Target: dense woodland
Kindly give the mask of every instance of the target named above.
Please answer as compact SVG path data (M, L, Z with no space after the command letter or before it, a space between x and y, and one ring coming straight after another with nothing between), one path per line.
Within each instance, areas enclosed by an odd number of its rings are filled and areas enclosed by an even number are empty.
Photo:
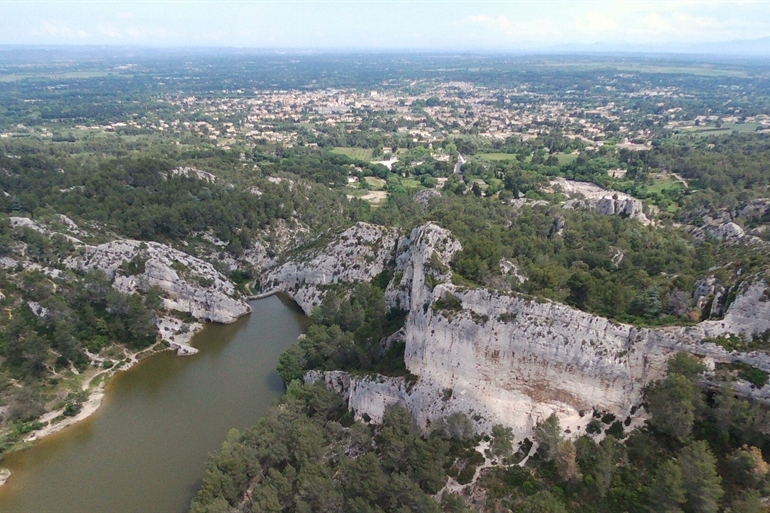
M645 405L651 416L646 426L629 432L625 427L629 421L596 411L585 435L565 440L555 415L538 424L532 439L513 445L510 430L495 425L490 435L474 436L471 420L458 413L426 432L420 430L407 410L393 406L378 427L353 421L340 398L319 385L303 385L296 380L288 384L287 393L271 414L242 434L233 430L220 451L209 460L203 485L192 505L193 513L310 511L319 512L441 511L459 513L476 509L530 513L605 512L716 513L727 508L736 513L758 513L766 510L759 498L767 493L769 466L762 457L769 448L767 407L736 397L729 384L737 369L719 368L706 385L702 380L705 367L696 359L680 352L669 364L669 375L648 389ZM470 506L458 495L443 489L449 475L462 484L470 484L480 465L490 468L467 491L474 491ZM521 464L535 442L537 452Z

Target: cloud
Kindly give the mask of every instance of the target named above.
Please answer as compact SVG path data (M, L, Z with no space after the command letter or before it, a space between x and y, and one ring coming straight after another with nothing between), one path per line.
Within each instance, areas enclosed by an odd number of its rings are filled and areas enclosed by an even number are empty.
M135 40L139 40L143 42L152 41L164 40L168 38L169 34L165 28L153 26L139 26L134 25L126 27L125 32L126 35Z
M42 20L39 26L32 30L33 35L46 35L69 40L76 39L86 39L90 37L90 33L84 30L74 29L62 21L54 21Z
M509 31L511 24L507 16L502 15L496 17L485 15L474 15L469 17L468 21L473 24L480 24L493 27L501 30L505 32Z
M121 38L122 34L120 30L112 24L108 23L106 24L100 24L98 27L98 32L101 34L111 38Z
M592 35L597 35L602 33L618 31L619 23L612 15L602 12L588 12L586 15L579 19L576 27L583 32Z
M119 12L116 14L117 18L122 19L131 19L133 18L133 14L130 12L122 11L124 12Z
M630 1L622 0L574 2L566 3L546 0L537 4L527 4L528 9L518 5L505 13L491 12L467 16L460 25L484 27L473 36L490 46L529 43L537 45L601 43L636 44L698 43L764 37L770 35L770 2L758 3L754 0L733 1L719 0Z
M537 40L535 41L558 39L561 35L561 29L556 26L551 20L545 19L537 19L524 22L512 21L505 15L496 16L482 15L473 15L467 19L466 24L479 25L496 30L512 41Z

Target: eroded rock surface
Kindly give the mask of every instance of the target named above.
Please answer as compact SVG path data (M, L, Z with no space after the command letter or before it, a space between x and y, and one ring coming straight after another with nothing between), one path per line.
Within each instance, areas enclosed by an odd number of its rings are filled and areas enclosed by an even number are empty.
M321 380L344 395L359 419L378 422L389 404L407 405L423 428L455 411L467 413L482 431L499 422L512 428L518 437L530 436L533 425L554 412L560 416L563 426L577 435L584 430L594 409L625 418L641 401L644 388L652 381L663 377L668 357L681 350L706 357L712 362L744 362L770 372L770 358L765 353L734 353L705 340L732 332L747 337L770 330L770 303L766 297L767 285L760 281L743 283L722 320L705 321L693 327L639 328L592 315L559 303L484 289L467 289L451 284L448 263L461 246L446 230L431 224L416 228L398 243L395 276L385 295L392 306L409 310L404 331L406 370L420 379L409 383L402 378L352 377L344 373L311 373L305 378L311 381Z
M561 178L551 181L551 188L573 198L564 204L564 208L593 209L604 215L621 215L638 221L646 225L651 224L650 220L644 212L644 205L642 201L624 193L605 189L592 183L574 181Z
M322 248L308 251L268 272L262 281L264 291L281 291L291 296L309 316L313 307L321 303L327 286L338 283L352 283L364 281L370 281L384 270L393 257L396 246L397 233L395 229L364 223L358 223L333 238L331 242Z
M162 292L162 300L164 309L187 313L200 320L224 323L229 323L250 311L248 303L236 298L234 285L210 264L192 256L159 243L120 239L96 246L86 247L80 256L69 258L64 262L68 267L81 270L101 270L112 280L114 288L124 293L146 292L152 287L158 287Z

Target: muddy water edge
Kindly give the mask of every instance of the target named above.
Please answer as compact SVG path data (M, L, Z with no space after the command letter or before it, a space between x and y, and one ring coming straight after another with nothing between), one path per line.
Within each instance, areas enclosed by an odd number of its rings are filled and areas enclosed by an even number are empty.
M267 412L271 404L282 392L282 383L275 369L280 354L307 328L309 321L290 300L277 296L250 302L254 312L230 325L209 325L192 340L200 353L182 358L168 351L148 358L126 371L117 375L108 384L103 405L92 417L42 440L29 449L6 456L0 464L13 472L11 479L0 490L0 512L15 513L181 513L186 511L203 475L207 455L218 449L231 428L245 429Z

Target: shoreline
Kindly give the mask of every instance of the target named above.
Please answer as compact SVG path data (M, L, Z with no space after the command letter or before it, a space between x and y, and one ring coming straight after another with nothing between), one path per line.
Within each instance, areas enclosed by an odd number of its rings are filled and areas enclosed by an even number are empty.
M164 330L159 329L161 339L160 343L166 344L164 348L157 350L150 348L128 355L127 361L119 367L104 370L93 375L84 385L82 390L88 390L93 382L99 377L104 376L101 382L91 390L80 411L72 417L65 417L54 424L49 423L62 416L64 408L48 412L39 418L39 422L49 422L45 426L28 434L20 443L25 444L32 444L49 435L56 433L93 415L100 407L105 396L105 389L111 379L118 374L129 370L144 359L169 351L173 351L179 356L186 356L195 354L199 351L190 345L191 339L205 327L202 323L192 323L188 332L180 335L168 335ZM13 448L8 453L28 447L24 446L17 449Z
M63 417L64 408L49 411L36 420L47 424L42 427L27 434L23 439L19 441L0 457L0 486L4 485L12 477L12 473L9 469L2 467L3 458L7 455L30 448L46 437L62 431L94 415L102 405L106 394L105 390L111 379L118 374L129 370L144 359L169 351L175 351L180 357L191 353L179 351L176 347L169 345L159 350L144 350L129 355L127 361L119 367L98 372L91 377L84 385L83 390L88 390L95 379L103 377L100 383L90 390L88 397L82 404L81 410L75 415L70 417ZM193 335L202 329L202 324L200 329L196 330ZM57 422L52 422L57 419L62 419Z
M97 372L83 384L81 390L89 390L88 398L82 403L81 409L75 416L67 417L63 415L65 408L61 408L47 412L35 420L46 424L39 429L30 432L0 456L0 487L12 477L12 473L9 469L2 467L4 456L28 449L46 437L62 431L89 418L99 410L106 395L106 388L110 380L118 374L127 371L146 358L170 351L175 352L177 356L187 356L196 354L198 350L190 344L195 335L204 329L206 323L195 322L187 325L189 330L182 333L177 331L183 322L169 316L159 318L158 327L159 343L164 345L163 349L153 350L155 346L133 353L128 353L126 361L120 366ZM263 299L276 294L279 290L274 290L267 293L246 297L247 301ZM101 382L91 388L91 384L101 376ZM251 309L240 317L251 313Z

